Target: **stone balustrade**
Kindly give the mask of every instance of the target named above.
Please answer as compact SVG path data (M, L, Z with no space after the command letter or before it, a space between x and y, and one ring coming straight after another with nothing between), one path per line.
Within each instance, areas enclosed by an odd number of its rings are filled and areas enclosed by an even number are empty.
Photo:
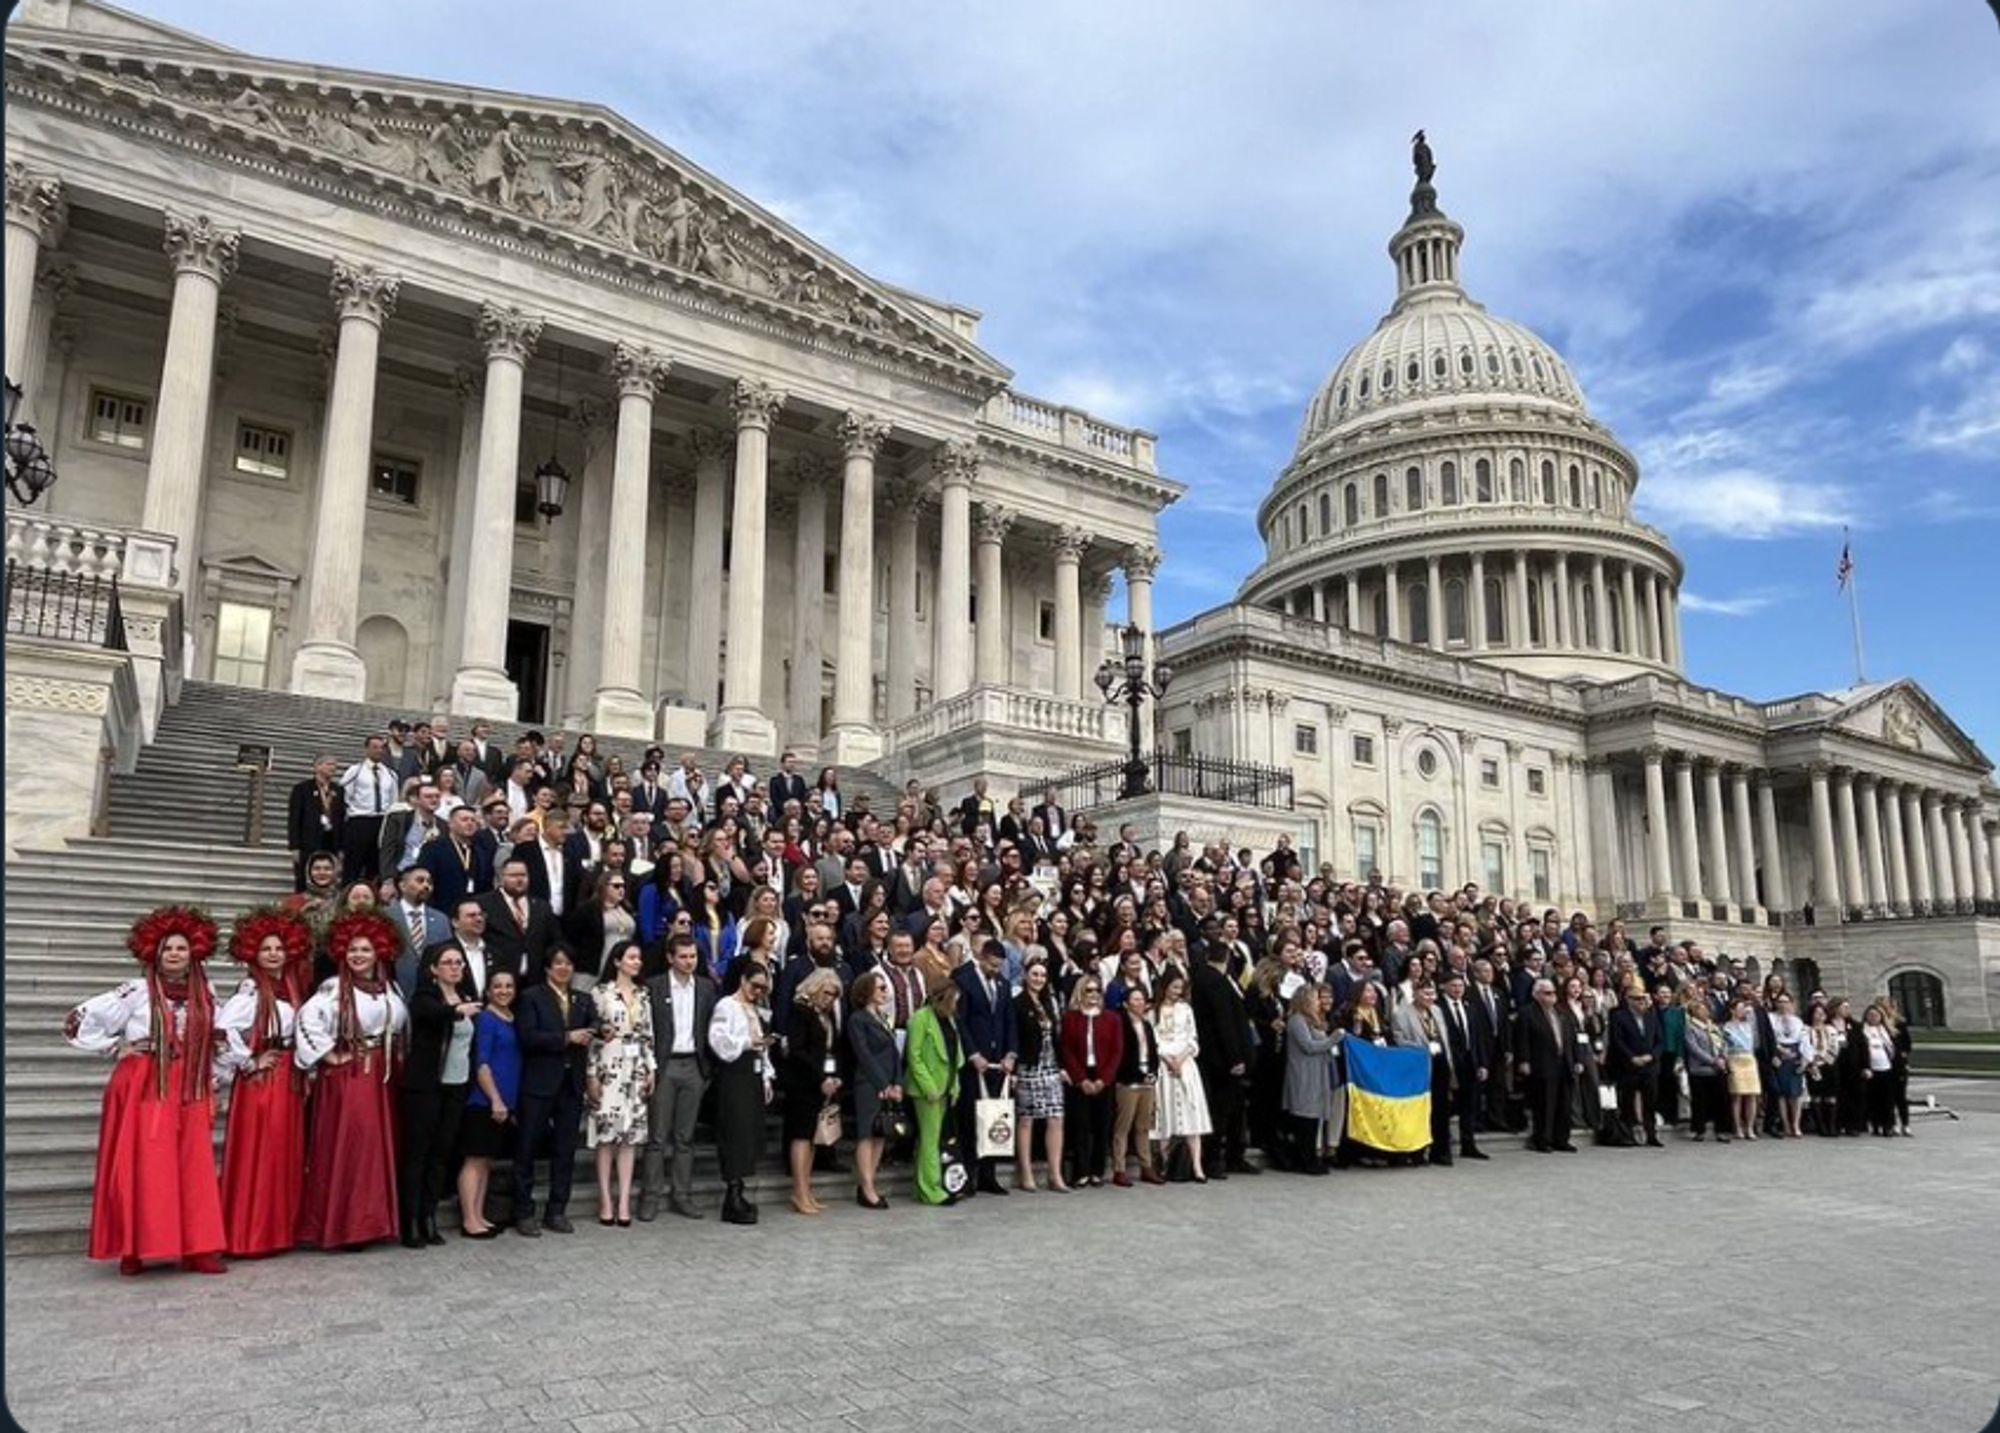
M1156 436L1148 432L1112 425L1073 407L1060 406L1009 390L996 394L987 407L986 419L989 424L1060 447L1105 458L1149 472L1156 472Z
M1075 701L1008 687L983 685L933 704L890 728L886 736L889 751L902 751L962 731L984 726L1010 734L1029 734L1122 746L1127 739L1127 712L1100 701Z
M73 523L21 508L9 508L6 515L5 561L24 567L105 580L117 579L123 586L165 587L171 585L176 544L172 536L136 529Z

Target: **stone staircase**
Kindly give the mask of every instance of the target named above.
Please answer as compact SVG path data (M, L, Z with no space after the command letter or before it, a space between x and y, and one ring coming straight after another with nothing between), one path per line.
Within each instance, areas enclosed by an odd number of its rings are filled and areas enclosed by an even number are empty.
M5 883L5 1238L8 1253L71 1251L83 1248L94 1170L99 1102L108 1062L69 1048L59 1036L63 1017L76 1003L131 976L136 969L122 943L133 919L169 900L202 905L224 925L237 911L288 893L292 878L284 842L287 793L321 750L347 759L393 715L411 719L421 713L188 682L132 774L113 777L108 807L109 835L73 840L64 850L21 853L7 864ZM232 769L239 742L271 745L274 765L264 791L262 842L244 843L249 777ZM843 794L867 793L874 810L893 811L896 791L873 773L841 768ZM757 1197L782 1201L786 1189L773 1137ZM701 1150L696 1178L712 1209L718 1181L711 1150ZM634 767L645 743L606 740L599 744ZM234 963L220 956L210 971L219 990L234 988ZM848 1198L842 1176L824 1176L822 1199ZM578 1168L579 1207L594 1207L590 1172ZM702 769L718 773L726 754L703 750ZM519 727L495 731L510 744ZM762 778L771 762L752 765Z

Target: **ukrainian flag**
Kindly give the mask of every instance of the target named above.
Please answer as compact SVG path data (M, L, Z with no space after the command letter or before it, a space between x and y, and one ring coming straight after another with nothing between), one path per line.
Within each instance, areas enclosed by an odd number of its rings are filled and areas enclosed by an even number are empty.
M1391 1153L1411 1153L1425 1149L1431 1142L1431 1060L1427 1050L1408 1047L1382 1047L1351 1035L1343 1042L1348 1082L1345 1135L1360 1144Z

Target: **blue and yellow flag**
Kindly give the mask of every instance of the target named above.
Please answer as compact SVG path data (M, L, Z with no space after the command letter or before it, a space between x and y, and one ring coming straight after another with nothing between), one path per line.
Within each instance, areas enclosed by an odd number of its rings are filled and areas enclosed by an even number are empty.
M1411 1153L1425 1149L1431 1142L1431 1061L1427 1050L1413 1047L1381 1047L1351 1035L1343 1044L1349 1082L1345 1134L1359 1144L1390 1153Z

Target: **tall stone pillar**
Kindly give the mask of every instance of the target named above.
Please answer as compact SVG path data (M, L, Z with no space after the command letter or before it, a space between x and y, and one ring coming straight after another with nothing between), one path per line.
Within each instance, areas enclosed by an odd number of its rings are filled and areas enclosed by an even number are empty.
M1153 603L1153 583L1162 557L1158 549L1148 546L1128 548L1124 560L1128 605L1128 621L1141 632L1145 680L1150 685L1154 676L1155 654ZM1141 750L1150 751L1154 748L1155 700L1148 695L1140 706Z
M1312 615L1313 621L1324 624L1327 620L1326 582L1317 579L1310 587Z
M453 496L449 530L442 535L445 594L444 626L435 669L436 709L448 711L451 682L462 646L466 600L465 576L471 564L483 402L484 369L467 365L454 370L453 388L458 401L458 441L453 470Z
M1810 796L1809 819L1814 859L1815 885L1815 916L1819 924L1838 924L1844 917L1835 843L1832 804L1829 788L1829 766L1822 762L1814 762L1809 766Z
M1736 898L1745 912L1754 912L1760 905L1756 876L1756 861L1749 775L1743 766L1732 764L1728 769Z
M1726 907L1734 903L1733 886L1720 765L1712 760L1703 763L1703 803L1706 819L1706 833L1709 861L1708 895L1711 900Z
M1106 656L1105 640L1108 624L1109 603L1114 581L1114 570L1107 570L1086 581L1083 590L1084 607L1082 657L1085 691L1089 690L1094 675Z
M24 383L29 369L30 325L41 248L54 243L67 217L62 185L57 179L31 170L16 160L5 165L5 374L8 379Z
M1641 599L1637 619L1643 655L1648 659L1656 662L1662 660L1659 634L1656 577L1649 567L1641 575Z
M816 753L820 748L822 677L824 650L824 584L827 543L827 471L819 458L801 455L787 466L795 490L792 630L789 647L792 676L786 743L802 745Z
M1942 801L1942 816L1946 829L1951 853L1955 892L1959 909L1964 912L1973 906L1975 899L1970 844L1967 836L1964 803L1948 796Z
M999 686L1010 681L1011 630L1004 562L1004 542L1018 515L1011 510L994 502L982 501L975 521L978 609L975 627L977 684Z
M1858 907L1866 904L1865 883L1860 847L1854 789L1854 773L1851 768L1839 767L1833 772L1833 790L1835 801L1836 831L1841 871L1841 885L1846 907Z
M1344 575L1345 597L1344 625L1347 630L1357 632L1362 630L1360 611L1360 592L1359 575L1357 571L1351 570Z
M1613 770L1609 758L1594 756L1584 761L1586 790L1585 809L1588 826L1595 903L1602 909L1614 909L1617 902L1615 866L1617 808ZM1557 809L1559 819L1564 805L1559 797Z
M1470 573L1468 599L1469 638L1472 650L1483 653L1487 648L1487 606L1485 588L1484 553L1475 550L1470 556Z
M1684 754L1676 757L1674 768L1676 803L1676 823L1684 884L1681 893L1698 901L1708 901L1710 887L1703 881L1700 862L1698 817L1693 779L1692 759Z
M1668 915L1678 915L1663 766L1665 753L1659 746L1648 746L1643 751L1649 865L1652 873L1652 902L1663 905ZM1599 885L1604 883L1600 874Z
M921 494L908 484L902 484L890 503L890 610L886 659L888 716L892 725L914 714L916 707L916 652L919 540L923 504Z
M1677 587L1671 584L1663 584L1663 601L1665 612L1665 625L1668 636L1669 660L1674 670L1682 670L1683 650Z
M1905 916L1911 914L1913 897L1907 841L1904 828L1903 809L1899 784L1885 779L1879 782L1877 794L1887 859L1890 893L1890 908L1896 915Z
M575 526L576 578L569 630L576 635L562 672L562 726L580 731L593 729L595 701L602 669L601 635L605 624L606 580L604 557L612 541L612 503L617 441L616 405L588 392L571 404L568 418L581 435L582 463L571 488L572 502L565 512L564 527Z
M711 726L711 742L735 754L773 755L777 746L777 725L763 709L763 679L769 430L787 395L757 380L739 379L730 400L737 424L723 706Z
M609 517L609 541L603 556L603 607L593 725L604 735L649 738L655 730L652 695L640 686L646 591L646 547L651 476L653 400L671 365L667 358L649 349L620 343L614 347L611 368L619 394Z
M1531 644L1531 626L1529 618L1529 587L1531 579L1528 557L1525 551L1515 551L1514 556L1514 579L1509 593L1510 607L1508 645L1517 649L1527 649Z
M518 691L505 671L505 641L511 598L515 508L525 364L540 337L543 321L516 308L484 303L475 326L487 356L470 560L461 580L467 588L460 661L452 683L451 710L475 717L511 722L518 709Z
M1784 853L1779 841L1774 791L1769 771L1758 771L1755 778L1759 845L1764 871L1764 896L1767 908L1782 913L1791 909Z
M1946 828L1944 809L1946 799L1940 792L1928 791L1923 798L1929 866L1934 894L1935 910L1941 913L1956 910L1958 895L1951 845Z
M935 623L935 698L942 702L969 689L972 680L970 543L971 539L971 487L979 466L977 451L970 443L950 442L940 450L934 463L939 479L940 532Z
M1863 773L1856 777L1855 799L1860 819L1868 905L1871 915L1886 914L1890 908L1890 902L1881 823L1878 784L1874 775Z
M1567 555L1559 550L1555 559L1555 601L1549 605L1553 608L1553 645L1559 649L1573 649L1581 644L1572 640L1571 625L1571 594Z
M1630 655L1639 655L1641 649L1635 575L1630 562L1621 564L1620 584L1623 642L1621 650Z
M1988 832L1986 837L1989 853L1990 880L1992 884L1993 898L2000 902L2000 825L1997 825Z
M1600 556L1594 556L1591 561L1590 576L1591 598L1593 606L1597 631L1597 649L1608 652L1614 649L1610 616L1609 593L1606 581L1604 559Z
M169 210L164 214L165 246L175 273L165 353L154 420L141 527L176 538L177 587L190 593L200 568L198 533L221 286L237 267L240 232L221 228L206 216L184 216ZM10 245L18 226L8 223Z
M1055 590L1055 668L1054 693L1059 699L1081 701L1083 689L1080 572L1082 557L1089 544L1088 530L1071 524L1058 528L1053 543ZM1314 586L1318 620L1324 621L1323 588Z
M1383 599L1387 615L1386 634L1388 640L1400 642L1404 638L1397 564L1393 560L1383 566L1384 595Z
M718 429L696 428L688 434L687 445L694 464L695 488L693 545L689 571L690 582L686 672L689 699L699 704L712 722L720 708L720 665L724 590L723 573L729 463L734 444L730 435Z
M368 267L335 260L332 273L332 293L339 319L336 359L323 436L309 572L307 618L303 641L293 657L291 691L349 701L366 700L367 670L355 646L363 562L363 543L372 456L373 415L381 331L395 304L401 280Z
M1990 857L1991 853L1985 832L1980 805L1976 798L1968 798L1962 807L1961 818L1966 832L1969 873L1974 899L1979 909L1990 908L1996 894Z
M834 721L832 733L833 760L838 764L862 765L883 755L882 736L874 721L873 694L875 459L889 431L888 422L851 409L844 415L839 430L843 451L842 517L839 580L839 636L836 660Z
M1428 644L1433 650L1442 651L1446 647L1444 601L1440 559L1434 556L1426 560L1426 617L1428 632Z
M1903 788L1903 824L1908 850L1913 909L1918 914L1930 914L1935 899L1928 834L1922 789L1906 783Z

